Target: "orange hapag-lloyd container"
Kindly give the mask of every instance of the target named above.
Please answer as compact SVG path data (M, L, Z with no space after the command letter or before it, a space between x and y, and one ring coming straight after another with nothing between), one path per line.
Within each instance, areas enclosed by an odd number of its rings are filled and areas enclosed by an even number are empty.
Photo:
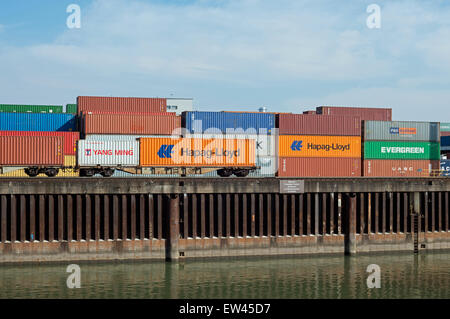
M140 167L241 167L254 167L256 158L255 153L255 141L251 139L213 139L191 138L180 138L176 139L170 138L140 138Z
M357 136L316 136L294 135L279 135L278 152L279 157L313 157L320 158L324 157L329 158L361 158L361 137Z

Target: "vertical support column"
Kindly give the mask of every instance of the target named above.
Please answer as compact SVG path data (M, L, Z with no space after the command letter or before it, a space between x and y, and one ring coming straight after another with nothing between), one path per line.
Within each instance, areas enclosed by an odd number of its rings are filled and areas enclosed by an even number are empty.
M192 228L193 236L192 236L195 240L197 237L197 194L192 194Z
M62 195L58 195L57 197L58 207L57 212L58 210L58 241L61 242L64 240L64 199Z
M315 224L314 235L319 235L319 194L317 193L316 192L314 197L315 203L315 216L314 214Z
M169 229L169 238L168 242L169 242L167 246L169 250L167 256L170 261L175 261L179 260L179 247L180 227L179 222L180 216L180 212L179 195L170 195L170 205L169 220L170 224Z
M400 227L401 221L400 217L401 209L401 195L398 191L396 194L396 199L397 205L396 209L397 215L396 213L397 220L396 234L400 234ZM420 223L420 218L419 221Z
M95 224L94 229L95 231L94 238L97 241L101 240L100 239L100 195L94 195L94 216Z
M438 195L438 231L441 232L442 230L442 192L439 192Z
M0 215L1 221L1 233L0 242L5 243L7 240L7 199L6 195L1 195L1 217Z
M292 194L291 197L291 204L290 202L291 208L291 229L290 234L292 237L295 236L296 222L296 195Z
M387 209L386 200L386 192L383 192L382 195L382 233L385 234L386 232L386 213Z
M431 192L431 227L431 232L435 232L436 228L435 227L435 221L436 217L435 210L436 205L435 198L435 192Z
M371 232L371 220L372 200L372 193L368 193L368 197L367 199L368 203L367 214L367 234L370 234Z
M30 205L30 241L33 242L36 240L36 221L35 217L36 211L36 205L35 201L36 201L35 195L29 195Z
M17 226L17 199L16 195L11 195L11 219L10 230L11 238L10 240L13 244L17 239L17 232L16 234Z
M242 209L243 215L242 219L243 223L243 228L242 226L243 231L242 234L243 238L246 238L247 236L247 198L247 194L242 194L242 205L243 211Z
M327 218L326 219L327 213L327 197L326 199L327 193L323 193L322 196L322 235L325 236L327 232L326 226L326 222Z
M275 236L278 237L280 236L280 201L279 194L275 194Z
M118 240L119 234L119 204L118 195L113 195L113 240L116 241Z
M139 227L139 238L140 240L144 240L145 236L145 200L144 195L141 194L139 197L139 222L140 220Z
M424 230L426 234L429 230L428 211L428 192L425 192L424 197Z
M185 239L189 238L189 219L188 215L189 209L189 198L188 194L184 194L183 197L183 223L184 237Z
M206 237L206 220L205 222L206 216L206 205L205 200L206 202L205 195L206 194L201 194L200 197L200 202L201 210L200 208L201 216L200 214L201 222L201 237L202 239Z
M45 196L43 195L39 195L39 240L40 242L44 242L45 238Z
M407 229L408 224L407 219L408 221L408 193L403 193L404 212L403 215L404 233L405 235L408 231L408 227Z
M264 223L264 214L263 216L264 201L263 194L260 194L258 195L259 199L259 229L258 236L260 237L264 236L264 227L263 229Z
M162 238L162 213L163 203L163 199L162 195L158 195L157 200L158 198L157 209L157 216L158 234L158 240L161 240Z
M362 235L364 234L365 224L365 202L364 193L360 193L360 234Z
M239 194L234 194L234 236L235 238L239 237L239 222L240 224L239 215Z
M71 195L67 195L67 207L66 205L67 211L67 238L68 242L71 242L73 239L73 196Z
M338 193L338 235L341 235L342 233L342 194L340 193Z
M25 242L26 240L26 228L27 216L26 203L26 199L25 195L20 195L20 242Z
M54 213L54 196L52 195L48 195L48 217L49 223L48 221L49 233L49 242L52 242L54 239L54 220L55 222Z
M255 237L256 229L256 203L255 194L253 193L249 196L251 196L251 233L251 237Z
M271 194L267 194L267 236L270 237L272 236L272 207Z
M149 194L148 197L148 211L149 209L148 216L148 221L149 239L151 240L155 238L154 235L154 198L153 194Z
M218 208L217 217L218 221L217 222L218 227L217 234L218 238L222 238L223 234L223 213L222 209L223 205L222 194L217 194L217 204Z
M215 221L214 218L214 194L209 194L209 238L213 238L215 233L214 230Z
M333 235L334 233L334 219L335 201L335 197L334 193L330 193L330 235Z
M283 196L283 229L282 236L287 236L287 221L288 201L288 197L285 193Z
M91 200L91 195L85 195L85 212L86 220L85 218L86 236L86 241L90 241L92 238L91 229L92 231L92 224L91 207L92 209Z
M127 195L123 194L121 197L121 204L122 230L121 238L123 241L127 240L128 236L128 220L127 216L128 212L127 197ZM157 231L160 232L160 230Z
M375 221L375 232L376 234L379 233L379 193L375 193L375 217L374 215Z
M230 222L231 218L230 213L231 215L231 198L230 194L226 194L226 210L225 214L226 214L225 218L226 222L226 238L229 238L231 235L231 224Z
M449 206L449 192L445 192L445 225L445 229L448 233L449 229L449 217L450 213Z
M307 208L306 215L307 213L306 223L307 221L306 230L306 234L307 236L311 235L311 195L309 192L306 197L307 202L306 204Z
M393 193L391 192L389 192L389 216L390 222L389 227L389 231L392 235L393 231L393 224L394 218L393 220L394 211L393 198Z
M104 222L104 239L105 241L110 240L110 226L109 228L110 222L110 204L109 195L104 195L103 199L104 205L104 211L103 209L104 215L103 214Z
M357 203L356 198L356 193L350 193L347 197L347 202L346 209L347 207L346 218L347 224L345 238L345 249L347 254L352 255L356 254L356 207Z
M136 240L136 229L137 219L136 217L137 213L136 200L136 196L135 194L131 194L130 202L131 218L131 222L130 220L131 226L131 240Z

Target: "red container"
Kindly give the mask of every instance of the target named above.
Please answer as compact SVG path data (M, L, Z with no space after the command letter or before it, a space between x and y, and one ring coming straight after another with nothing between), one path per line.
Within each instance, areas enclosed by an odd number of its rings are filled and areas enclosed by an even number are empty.
M440 135L441 137L450 136L450 132L442 132L441 130Z
M181 117L179 116L168 115L120 114L84 114L82 118L82 125L84 134L113 134L136 135L179 135L181 132ZM179 132L174 132L177 128Z
M25 131L0 131L0 136L60 136L64 138L63 155L76 155L76 150L77 142L80 138L80 132L57 132Z
M144 98L122 97L104 97L84 96L80 96L77 98L78 110L78 115L82 112L93 111L120 112L127 112L131 113L136 112L167 112L167 100L164 98Z
M392 109L388 108L370 108L348 107L324 106L316 107L317 114L328 115L359 116L363 120L390 121L392 121Z
M436 172L440 167L440 161L416 160L364 160L364 173L363 173L365 177L426 177L432 175L431 173Z
M308 110L310 111L304 111L303 114L308 114L312 115L316 114L316 111Z
M357 177L361 176L361 159L355 158L351 159L347 158L307 158L279 157L278 177Z
M0 136L0 166L37 166L48 165L63 166L64 162L64 154L63 150L64 146L64 138L61 136Z
M122 115L153 115L170 116L174 116L178 115L174 112L120 112L102 111L87 111L82 114L103 114Z
M361 136L361 121L360 117L340 116L310 115L306 114L279 114L277 117L277 125L280 135L321 135L344 136Z

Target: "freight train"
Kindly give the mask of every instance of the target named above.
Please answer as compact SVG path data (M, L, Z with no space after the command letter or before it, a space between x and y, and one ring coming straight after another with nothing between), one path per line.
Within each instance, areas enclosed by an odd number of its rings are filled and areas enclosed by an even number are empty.
M440 164L441 149L448 151L450 125L436 122L418 122L392 121L392 109L379 108L319 107L304 114L253 112L207 112L191 111L183 112L181 116L167 111L165 98L133 98L79 97L76 104L66 105L66 114L58 106L22 106L0 105L0 177L23 176L33 177L43 174L49 177L60 176L76 176L91 177L98 174L104 177L119 176L152 176L159 175L178 176L199 175L207 177L251 176L258 177L423 177L442 175Z

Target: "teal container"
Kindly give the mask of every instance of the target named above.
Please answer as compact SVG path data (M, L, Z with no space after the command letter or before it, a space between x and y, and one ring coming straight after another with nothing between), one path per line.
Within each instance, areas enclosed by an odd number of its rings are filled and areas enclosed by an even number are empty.
M4 104L0 104L0 112L11 113L63 113L63 106L61 105L20 105Z
M67 104L66 107L66 113L75 114L79 113L78 112L77 104Z

